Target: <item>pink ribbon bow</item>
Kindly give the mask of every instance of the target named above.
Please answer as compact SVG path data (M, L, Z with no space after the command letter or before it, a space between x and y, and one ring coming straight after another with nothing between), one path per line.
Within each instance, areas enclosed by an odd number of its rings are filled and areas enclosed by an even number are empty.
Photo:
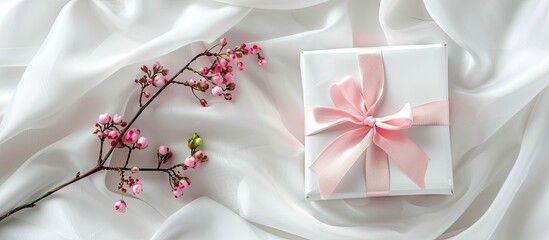
M407 102L398 113L383 117L374 117L376 106L382 96L384 84L384 69L381 49L359 49L358 60L362 77L361 90L357 89L350 75L340 82L333 85L330 90L331 98L336 108L318 107L306 107L306 135L312 135L327 131L335 127L348 129L325 147L320 153L312 164L311 169L317 173L320 192L322 200L328 198L348 171L366 150L365 169L367 196L386 196L389 192L389 176L388 155L412 181L421 188L425 188L424 180L429 158L425 152L410 139L399 131L417 125L449 125L448 108L448 101L444 100L427 103L413 108Z

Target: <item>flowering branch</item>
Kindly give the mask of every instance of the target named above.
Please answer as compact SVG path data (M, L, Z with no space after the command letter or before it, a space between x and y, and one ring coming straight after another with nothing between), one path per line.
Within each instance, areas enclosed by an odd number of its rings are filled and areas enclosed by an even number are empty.
M247 55L256 55L260 66L265 66L267 62L260 54L260 49L256 44L249 48L244 44L222 52L228 43L224 37L219 43L193 57L187 64L168 80L166 76L170 73L158 61L150 68L144 65L140 68L143 74L141 78L135 79L135 83L140 84L139 109L128 123L118 114L110 115L105 113L100 115L94 133L99 138L100 144L97 163L93 168L82 174L78 171L74 178L46 192L37 198L14 208L0 216L0 221L23 209L35 207L38 202L69 185L103 170L119 172L120 180L118 185L122 198L115 203L114 210L125 213L127 205L123 199L123 195L127 193L126 186L130 188L135 196L143 191L143 186L139 179L131 176L141 171L154 172L162 172L167 174L172 193L176 199L183 195L183 190L191 184L190 179L181 173L191 168L199 168L204 163L208 161L208 157L202 150L198 149L203 143L199 135L195 133L188 139L188 147L191 153L181 162L168 167L160 167L168 162L174 155L167 146L162 145L157 148L157 168L140 168L136 166L128 167L132 151L146 149L149 145L148 139L142 136L140 130L136 128L131 128L133 124L141 114L150 104L159 95L171 84L187 86L203 107L207 107L207 101L197 95L197 92L204 92L211 87L211 94L215 96L222 96L229 101L233 98L231 93L236 87L232 63L241 71L246 67L240 59ZM122 148L128 148L128 153L123 167L113 166L106 166L106 162L115 150ZM190 66L200 57L213 58L212 65L196 70ZM199 76L198 80L191 79L182 82L174 80L185 71L191 71ZM103 155L104 142L109 139L111 148ZM152 97L148 87L155 87L160 88ZM219 46L218 52L213 50Z

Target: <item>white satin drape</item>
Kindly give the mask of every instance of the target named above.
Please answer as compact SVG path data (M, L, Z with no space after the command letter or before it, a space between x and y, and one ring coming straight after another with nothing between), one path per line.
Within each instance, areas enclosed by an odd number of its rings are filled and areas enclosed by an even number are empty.
M34 208L20 212L0 224L0 239L104 239L400 239L547 239L549 232L543 223L549 216L549 89L549 2L539 0L461 1L410 0L358 1L289 0L149 1L20 0L0 2L0 212L4 212L22 202L32 198L94 165L99 141L91 134L97 116L104 112L132 115L136 112L138 92L133 80L138 74L139 66L159 60L174 72L212 41L227 36L231 45L243 42L260 43L269 62L268 68L259 68L251 60L246 71L237 75L238 88L233 103L209 96L210 108L201 108L186 89L172 87L147 110L136 124L151 141L151 148L135 155L134 161L154 165L154 146L168 144L180 160L186 155L185 140L195 130L203 136L210 161L202 169L189 172L193 183L182 199L172 199L164 174L139 173L145 191L137 198L127 197L128 210L124 215L113 211L112 206L119 196L116 190L116 173L101 173L63 189ZM305 50L369 46L441 43L449 43L451 122L455 188L454 196L418 196L311 202L304 200L303 177L303 106L299 67L299 52ZM124 153L114 154L111 164L121 164Z

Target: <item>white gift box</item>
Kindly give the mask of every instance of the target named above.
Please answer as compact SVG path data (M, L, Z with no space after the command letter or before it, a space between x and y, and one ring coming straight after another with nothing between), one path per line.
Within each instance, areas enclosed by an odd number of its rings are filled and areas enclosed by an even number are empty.
M381 47L385 76L385 86L381 101L376 110L376 115L385 116L396 112L406 103L416 106L429 102L448 99L447 49L445 44L402 46ZM390 186L388 196L403 195L452 194L453 190L452 163L449 130L449 126L430 126L417 126L401 131L409 138L417 144L429 157L428 165L425 177L425 190L418 187L389 157ZM301 52L301 70L305 107L334 107L330 95L330 86L349 75L353 77L356 85L360 86L361 79L356 48L327 50ZM342 133L344 129L326 132L305 137L305 188L306 198L310 200L320 200L320 196L316 173L309 168L324 147ZM341 199L366 197L364 161L358 160L344 177L328 199Z

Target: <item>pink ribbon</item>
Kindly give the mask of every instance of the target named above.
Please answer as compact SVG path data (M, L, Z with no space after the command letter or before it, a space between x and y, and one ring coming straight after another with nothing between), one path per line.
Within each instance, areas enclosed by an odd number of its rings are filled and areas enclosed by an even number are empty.
M327 199L335 189L344 176L366 150L365 171L367 196L388 196L390 183L388 157L392 159L401 170L417 185L421 188L425 188L424 180L429 158L425 152L410 139L399 131L417 125L449 125L448 100L430 102L413 108L407 103L397 113L383 117L374 117L376 106L382 96L384 85L384 68L381 49L359 49L358 60L362 77L361 90L357 89L351 77L346 77L340 82L333 85L329 91L335 108L319 107L306 107L306 135L312 135L342 127L347 130L326 146L320 153L312 164L311 169L317 173L321 199Z

